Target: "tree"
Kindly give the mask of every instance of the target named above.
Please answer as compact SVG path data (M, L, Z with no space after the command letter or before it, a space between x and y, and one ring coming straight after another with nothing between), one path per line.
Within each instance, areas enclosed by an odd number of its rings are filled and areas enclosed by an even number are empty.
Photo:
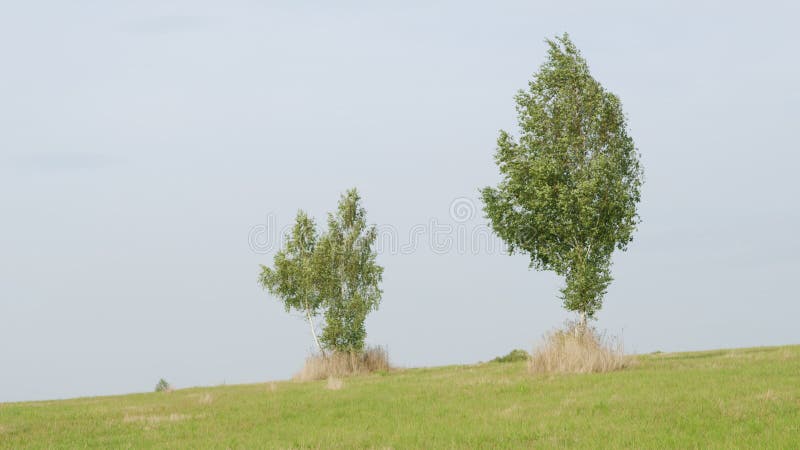
M377 238L376 227L366 225L366 210L360 205L361 198L356 189L351 189L341 196L336 213L328 213L328 231L321 237L318 247L320 257L321 275L324 279L321 289L327 305L325 313L326 326L321 338L325 346L339 352L362 352L366 335L365 322L368 313L378 308L381 299L382 291L379 286L382 279L383 268L376 263L376 253L373 247Z
M494 231L508 244L510 253L529 254L531 267L540 270L551 270L566 279L560 294L566 309L579 313L582 327L601 308L603 297L611 280L611 256L615 249L626 251L639 221L636 207L639 200L643 174L634 142L627 132L627 122L618 97L607 91L591 76L586 62L568 36L564 35L549 41L548 57L525 91L520 90L516 96L520 136L516 140L507 132L500 130L495 157L502 179L496 188L486 187L482 191L485 212Z
M366 225L366 211L360 204L360 196L354 188L341 196L336 214L328 214L328 230L320 236L317 232L314 220L302 211L298 211L294 227L287 237L285 247L274 256L274 269L261 265L259 284L281 300L287 312L295 310L303 314L308 323L319 351L325 356L327 348L336 352L354 353L363 351L366 334L365 323L367 314L378 307L382 293L379 286L382 279L383 268L376 264L376 253L373 247L377 238L376 227ZM324 327L319 338L314 321L320 315L324 316Z
M259 277L259 284L281 300L287 312L295 310L303 314L308 323L315 342L321 353L325 353L317 334L314 320L324 307L324 299L320 291L321 282L319 262L319 254L316 250L318 237L314 220L302 211L298 211L292 231L287 236L285 247L274 256L274 269L261 265L261 273Z

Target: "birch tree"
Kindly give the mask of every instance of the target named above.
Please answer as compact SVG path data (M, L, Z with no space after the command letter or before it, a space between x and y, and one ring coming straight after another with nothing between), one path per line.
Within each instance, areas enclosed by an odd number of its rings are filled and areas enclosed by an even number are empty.
M361 205L361 198L356 189L351 189L341 196L336 213L330 213L328 217L328 230L320 239L318 247L324 280L322 292L326 300L327 308L325 314L326 325L321 338L325 346L339 352L359 352L363 351L366 334L365 321L368 313L378 308L382 293L380 286L382 280L383 268L376 263L376 252L374 248L377 237L376 226L368 226L366 222L366 211Z
M627 122L618 97L605 89L591 76L588 65L568 36L564 35L548 41L548 57L525 90L520 90L515 98L518 112L519 136L515 137L504 131L500 131L495 157L502 179L496 187L486 187L482 192L485 213L494 231L508 244L510 252L528 254L531 268L553 271L566 279L561 295L565 308L578 313L583 328L601 307L603 298L611 281L611 256L615 249L626 251L639 221L637 211L643 174L635 145L627 130Z
M312 336L320 352L324 355L325 351L317 334L315 320L324 307L325 302L320 290L321 280L320 276L319 257L317 250L318 235L314 220L302 211L298 211L294 225L290 233L286 237L285 247L275 255L273 260L274 268L261 265L261 272L259 278L260 285L281 301L287 312L294 310L302 314L310 328Z

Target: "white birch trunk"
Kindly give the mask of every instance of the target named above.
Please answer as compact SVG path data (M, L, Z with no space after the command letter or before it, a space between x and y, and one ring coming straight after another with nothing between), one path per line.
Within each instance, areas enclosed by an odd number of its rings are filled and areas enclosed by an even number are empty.
M309 311L306 311L307 320L308 320L310 327L312 335L317 346L322 355L325 356L325 352L321 345L321 344L317 336L315 328L313 321L313 319Z

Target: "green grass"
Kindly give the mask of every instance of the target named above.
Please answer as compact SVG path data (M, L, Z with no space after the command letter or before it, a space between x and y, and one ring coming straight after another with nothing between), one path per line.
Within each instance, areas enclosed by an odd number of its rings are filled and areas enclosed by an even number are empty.
M42 402L0 404L0 448L137 448L148 447L185 448L531 448L797 448L800 443L800 346L639 356L636 366L616 373L554 376L532 376L526 373L525 362L499 363L406 370L345 379L341 390L328 390L326 381L302 383L288 382L186 389L171 392Z

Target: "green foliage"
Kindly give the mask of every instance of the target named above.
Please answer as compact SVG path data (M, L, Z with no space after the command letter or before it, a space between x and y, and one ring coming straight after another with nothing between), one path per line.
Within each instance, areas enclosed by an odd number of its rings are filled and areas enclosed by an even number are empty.
M155 392L170 392L172 389L171 385L164 379L160 379L155 388Z
M285 247L276 254L273 261L274 268L261 265L261 273L259 277L259 283L282 302L287 312L295 310L301 313L309 323L316 343L320 347L313 320L324 306L324 299L320 291L320 286L322 282L320 275L320 266L321 262L317 248L318 237L314 220L301 210L297 214L292 231L287 236Z
M519 349L515 349L506 354L506 355L494 358L491 362L504 363L517 362L522 361L526 361L531 357L527 351Z
M516 98L520 136L516 139L504 131L500 131L495 158L503 178L498 186L482 189L484 209L494 231L509 245L509 251L529 254L531 267L541 270L551 270L564 277L567 285L561 290L564 305L568 310L579 312L584 318L592 318L602 305L602 299L611 280L611 257L615 248L625 251L639 220L636 210L643 176L638 153L627 131L626 119L617 96L605 90L590 74L588 65L568 36L564 36L549 41L548 57L525 91L519 91Z
M315 269L316 261L316 246L318 237L314 220L301 210L297 214L294 227L287 237L285 247L274 256L274 268L263 266L259 279L260 284L281 300L287 312L295 310L305 313L317 314L322 302L322 298L318 288L319 278Z
M316 342L322 352L327 349L337 352L359 352L363 351L366 334L365 321L368 313L378 307L382 292L379 287L382 277L383 268L376 264L376 253L373 247L377 238L376 227L366 225L366 212L360 203L360 197L356 189L351 189L341 196L336 214L328 214L328 231L318 236L314 220L302 211L298 212L295 225L287 237L285 247L274 256L274 268L263 266L258 283L282 301L287 311L295 310L301 312L309 323ZM317 338L314 320L321 313L325 318L321 339Z
M363 350L366 335L365 322L367 314L378 307L382 293L379 286L382 279L383 268L376 263L376 253L373 247L377 238L376 227L366 225L366 212L360 203L360 197L356 189L351 189L341 196L336 213L328 215L328 232L321 238L319 246L323 270L323 290L328 306L325 315L326 326L321 339L327 347L338 352L359 352Z

